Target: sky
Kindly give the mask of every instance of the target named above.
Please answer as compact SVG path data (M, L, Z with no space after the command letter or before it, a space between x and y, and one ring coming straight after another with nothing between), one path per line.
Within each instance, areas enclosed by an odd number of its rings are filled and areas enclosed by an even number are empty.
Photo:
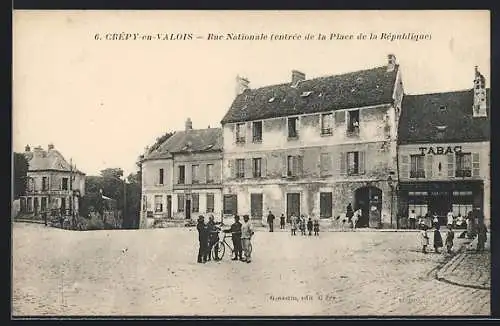
M242 11L13 11L13 150L21 153L26 145L47 147L50 143L87 175L95 175L105 168L120 167L128 174L137 170L135 162L145 148L166 132L184 129L185 120L190 116L194 128L220 127L220 122L235 97L236 75L249 78L251 87L290 82L292 69L304 72L307 78L338 74L385 65L389 53L394 54L400 66L405 93L417 94L473 88L474 66L479 66L489 88L490 68L490 14L486 11ZM313 40L248 41L238 40L207 40L208 33L225 35L229 33L270 34L313 34ZM114 33L145 35L194 33L193 40L106 40L106 35ZM430 40L368 40L370 33L411 33L430 36ZM319 33L329 37L331 33L354 36L355 40L316 40ZM366 40L355 39L360 32L368 36ZM94 39L98 33L102 40Z

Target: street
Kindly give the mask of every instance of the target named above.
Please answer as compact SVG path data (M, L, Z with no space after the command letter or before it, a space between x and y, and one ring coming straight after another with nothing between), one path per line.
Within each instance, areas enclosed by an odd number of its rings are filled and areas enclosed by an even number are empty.
M231 261L228 251L222 261L203 264L195 263L198 248L196 228L179 228L77 232L45 227L41 225L13 223L13 315L256 315L322 315L335 316L358 315L490 315L490 291L464 287L435 280L435 273L448 259L445 254L421 253L416 232L321 232L319 237L298 235L292 238L288 232L266 232L264 228L257 231L253 240L253 261L249 264Z

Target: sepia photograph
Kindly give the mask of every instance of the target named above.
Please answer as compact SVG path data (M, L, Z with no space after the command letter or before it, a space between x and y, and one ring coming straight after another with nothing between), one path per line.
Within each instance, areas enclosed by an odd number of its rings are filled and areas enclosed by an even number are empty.
M486 10L319 11L14 10L12 16L12 107L11 318L44 317L262 317L281 316L362 317L491 316L490 71L490 12Z

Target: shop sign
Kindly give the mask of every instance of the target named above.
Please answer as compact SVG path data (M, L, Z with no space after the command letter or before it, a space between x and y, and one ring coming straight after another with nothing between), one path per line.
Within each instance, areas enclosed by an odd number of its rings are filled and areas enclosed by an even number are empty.
M444 155L456 153L461 153L462 151L462 147L460 146L431 146L429 147L419 147L419 152L420 150L421 155Z

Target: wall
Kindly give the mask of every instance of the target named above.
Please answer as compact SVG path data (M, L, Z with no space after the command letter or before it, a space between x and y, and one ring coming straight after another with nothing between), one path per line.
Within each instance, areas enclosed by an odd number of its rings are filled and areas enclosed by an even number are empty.
M162 159L160 160L150 160L143 162L142 167L142 188L143 192L167 192L172 190L173 170L173 159ZM164 176L163 185L159 185L159 171L162 167L164 170Z
M199 165L199 184L203 184L206 183L206 164L214 164L214 169L213 184L220 184L222 180L222 152L207 152L205 153L179 154L175 155L173 167L173 182L174 186L178 184L179 165L185 166L185 184L192 184L192 165Z

